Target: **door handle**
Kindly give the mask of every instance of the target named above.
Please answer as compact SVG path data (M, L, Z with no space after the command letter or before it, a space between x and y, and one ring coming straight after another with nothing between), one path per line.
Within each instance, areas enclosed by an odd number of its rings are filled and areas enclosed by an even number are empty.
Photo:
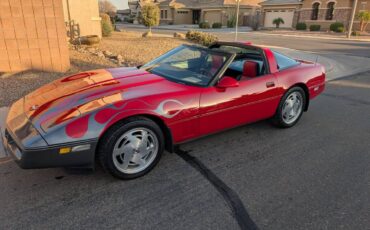
M273 82L267 82L266 85L267 88L274 87L275 85L275 83Z

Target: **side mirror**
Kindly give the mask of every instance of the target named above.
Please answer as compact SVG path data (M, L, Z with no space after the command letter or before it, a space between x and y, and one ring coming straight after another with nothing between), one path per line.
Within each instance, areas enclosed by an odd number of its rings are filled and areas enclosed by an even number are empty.
M239 83L235 78L227 76L225 76L221 78L217 85L218 88L222 88L222 89L234 87L238 87L239 85Z

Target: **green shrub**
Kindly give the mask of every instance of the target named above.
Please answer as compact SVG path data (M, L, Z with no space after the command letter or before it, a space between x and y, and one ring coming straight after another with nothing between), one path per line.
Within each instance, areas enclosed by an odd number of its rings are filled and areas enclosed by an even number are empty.
M312 31L320 31L321 27L320 25L312 24L314 25L310 25L309 30Z
M229 28L232 28L236 26L236 16L234 15L230 15L232 16L228 19L227 23L227 27Z
M222 23L216 22L212 24L212 28L222 28Z
M344 32L344 27L343 23L339 22L334 22L336 23L332 23L330 26L330 31L339 32Z
M296 30L306 30L307 28L307 27L306 23L300 22L302 23L297 23L296 28Z
M141 16L140 14L141 21L144 26L148 27L150 32L151 32L151 27L159 25L160 19L160 10L157 4L146 4L141 7Z
M199 24L199 28L206 29L207 29L211 28L209 23L207 22L200 22Z
M201 44L205 46L208 46L213 43L217 41L218 39L217 37L211 34L198 31L193 31L191 30L186 33L186 37L187 39L197 43Z
M102 35L103 37L107 37L110 36L113 30L113 26L111 22L110 16L108 14L104 14L104 13L99 16L103 19L101 21L102 31Z
M351 35L354 36L359 36L362 34L358 31L352 31Z

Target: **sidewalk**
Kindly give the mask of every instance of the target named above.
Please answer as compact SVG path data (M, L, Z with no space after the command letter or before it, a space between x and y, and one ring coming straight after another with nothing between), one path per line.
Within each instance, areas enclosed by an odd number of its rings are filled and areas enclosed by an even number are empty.
M206 32L234 32L236 28L230 28L224 27L217 29L211 29L213 28L207 29L202 29L196 24L181 24L179 25L161 25L152 27L153 30L166 30L181 31L185 31L194 30ZM116 24L116 26L120 29L146 29L148 28L143 25L139 24ZM238 27L238 31L241 32L247 32L252 31L251 27L243 26L242 27Z
M334 33L322 32L315 32L288 30L283 30L265 31L261 30L263 31L253 32L255 34L259 34L275 36L293 37L322 39L333 40L340 40L355 41L359 41L370 42L370 36L353 36L352 35L350 39L347 38L345 34L339 33L341 34Z

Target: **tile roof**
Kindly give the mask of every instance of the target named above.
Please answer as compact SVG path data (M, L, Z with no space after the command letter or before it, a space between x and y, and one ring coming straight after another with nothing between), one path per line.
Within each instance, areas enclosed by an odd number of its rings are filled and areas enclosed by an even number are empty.
M259 4L261 5L276 5L293 4L302 4L302 0L266 0L268 1L264 1Z

